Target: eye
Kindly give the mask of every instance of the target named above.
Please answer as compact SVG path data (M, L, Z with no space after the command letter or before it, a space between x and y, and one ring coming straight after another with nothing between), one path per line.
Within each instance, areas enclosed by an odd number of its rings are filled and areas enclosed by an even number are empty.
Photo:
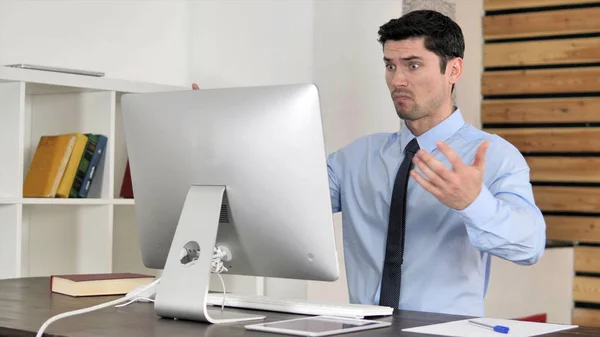
M410 69L418 69L420 66L420 64L418 63L411 63L409 66Z
M391 64L386 64L386 69L389 70L395 70L395 65Z

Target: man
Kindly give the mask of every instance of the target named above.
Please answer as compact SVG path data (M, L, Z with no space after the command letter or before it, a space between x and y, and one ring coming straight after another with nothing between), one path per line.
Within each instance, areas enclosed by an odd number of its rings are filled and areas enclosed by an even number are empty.
M366 136L329 155L328 160L331 197L334 212L342 212L346 269L351 302L387 305L402 309L482 316L490 268L490 256L494 255L522 265L534 264L541 256L545 246L545 224L541 213L534 203L527 164L518 150L500 137L483 132L466 123L459 109L453 106L452 91L462 72L464 49L464 42L461 28L449 18L437 12L422 10L409 13L382 26L379 31L387 82L397 114L404 122L400 132Z
M461 28L449 18L437 12L422 10L409 13L382 26L379 31L388 86L398 115L404 122L400 132L375 134L361 138L328 156L329 181L333 212L342 212L344 253L350 299L352 303L379 304L402 309L479 316L483 315L484 298L489 276L491 254L523 265L534 264L541 256L545 246L545 223L540 211L535 205L529 180L529 168L518 150L500 137L483 132L466 123L459 109L453 106L452 91L462 72L464 49L464 42Z

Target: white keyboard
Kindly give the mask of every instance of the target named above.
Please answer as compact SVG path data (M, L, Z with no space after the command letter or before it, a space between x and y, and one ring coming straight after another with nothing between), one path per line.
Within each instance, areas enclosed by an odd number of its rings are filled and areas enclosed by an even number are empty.
M333 304L317 303L294 299L284 299L262 296L233 294L227 293L225 296L225 306L239 308L280 312L309 315L322 315L342 317L362 318L373 316L388 316L393 314L393 308L373 305L351 304ZM220 293L209 293L207 299L207 305L220 306L223 304L223 295Z

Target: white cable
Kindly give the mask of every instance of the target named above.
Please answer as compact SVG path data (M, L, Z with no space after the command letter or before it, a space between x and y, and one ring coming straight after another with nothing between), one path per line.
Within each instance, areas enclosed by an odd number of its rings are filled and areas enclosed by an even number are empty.
M124 307L135 302L137 302L141 300L143 300L147 302L155 302L154 300L149 298L143 297L139 297L135 298L126 303L114 306L117 308Z
M224 309L226 297L226 292L224 280L220 274L224 271L228 271L228 269L224 266L223 261L227 261L231 260L231 254L225 247L219 246L214 248L213 252L213 256L211 268L211 272L217 274L221 282L223 290L223 296L221 308L222 312Z
M223 261L227 261L226 259L228 254L221 245L218 247L214 247L211 268L211 272L214 273L219 274L223 272L229 271L228 270L224 265Z
M217 274L221 282L223 290L223 299L221 307L222 311L224 310L226 293L225 282L220 274L223 272L228 270L224 265L223 261L227 261L231 260L231 254L225 247L219 246L213 248L213 256L211 262L211 272ZM148 302L154 302L154 300L148 298L142 297L138 297L133 299L126 303L115 306L118 308L124 307L141 300Z
M225 290L225 284L223 279L220 274L217 274L221 282L223 290L223 297L221 309L222 311L224 310L225 302L226 291Z
M130 300L134 298L139 294L153 287L160 282L160 278L158 278L146 286L123 297L109 302L86 308L63 313L54 316L47 320L41 327L37 332L36 337L41 337L50 324L60 319L91 312L97 310L113 306Z

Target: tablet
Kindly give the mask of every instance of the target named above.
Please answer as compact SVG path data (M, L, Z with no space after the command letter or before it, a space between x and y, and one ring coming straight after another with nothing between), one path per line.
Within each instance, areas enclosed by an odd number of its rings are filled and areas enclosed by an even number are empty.
M302 336L318 337L372 329L387 327L391 325L391 322L386 322L370 320L324 316L313 316L311 317L300 318L267 323L253 324L244 326L247 330L252 330L284 334Z

